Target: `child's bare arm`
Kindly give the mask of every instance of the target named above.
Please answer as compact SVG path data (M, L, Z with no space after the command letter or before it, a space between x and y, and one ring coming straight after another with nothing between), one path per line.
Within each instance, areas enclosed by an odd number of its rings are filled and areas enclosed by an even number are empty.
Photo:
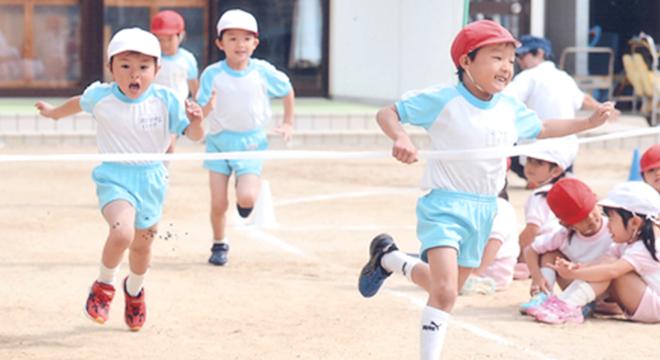
M583 118L556 120L544 120L543 122L542 129L538 136L539 139L544 138L559 137L574 134L586 130L597 127L603 124L609 119L614 119L619 112L614 107L614 103L610 102L606 102L599 105L589 118Z
M551 292L551 288L550 290L540 270L539 255L532 247L531 245L524 247L523 253L524 257L529 269L532 278L532 282L530 290L531 295L534 295L537 291L542 291L548 294L552 293Z
M295 96L293 89L283 98L284 113L283 116L283 122L275 130L275 132L281 135L285 141L289 141L292 137L294 120Z
M204 135L204 131L202 123L204 117L202 108L195 102L190 100L186 100L185 104L186 108L186 114L190 122L189 126L185 131L185 136L194 141L198 141L202 139Z
M216 91L212 90L210 99L209 100L202 108L203 113L203 117L206 118L211 111L215 108L216 102Z
M199 80L195 79L190 79L192 80L188 80L188 84L190 93L193 99L195 99L199 88Z
M521 232L519 236L519 240L520 248L524 249L531 244L534 240L539 231L539 226L531 223L527 223L525 227Z
M418 153L417 149L412 142L409 136L405 131L399 120L399 116L394 105L390 105L379 110L376 117L378 123L383 132L391 139L394 141L392 152L393 157L402 162L409 164L418 161Z
M54 106L46 102L38 101L35 105L39 112L42 116L56 120L68 116L73 115L77 113L82 111L80 103L80 96L76 96L69 99L62 104L58 106Z
M548 264L552 268L561 276L567 279L578 279L591 282L600 282L615 279L627 273L635 270L633 266L629 262L620 259L614 262L598 264L591 266L579 266L563 259L557 259L555 264Z

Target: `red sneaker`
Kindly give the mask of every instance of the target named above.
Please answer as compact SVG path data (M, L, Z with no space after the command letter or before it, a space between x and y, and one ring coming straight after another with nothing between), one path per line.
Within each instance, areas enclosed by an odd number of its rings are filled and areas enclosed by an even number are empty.
M115 289L112 285L95 281L90 290L85 306L86 314L94 321L100 324L105 323L108 319L110 309L110 305L115 293Z
M131 331L139 331L146 321L146 313L145 294L144 287L137 296L131 296L126 289L126 285L127 277L124 280L125 308L125 321Z

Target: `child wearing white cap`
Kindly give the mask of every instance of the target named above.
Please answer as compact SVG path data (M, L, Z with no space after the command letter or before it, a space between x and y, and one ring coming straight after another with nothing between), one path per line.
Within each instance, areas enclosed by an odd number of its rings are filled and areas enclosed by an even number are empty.
M607 197L599 202L609 218L608 228L615 244L608 252L611 258L594 265L577 264L559 258L552 266L562 278L574 280L563 293L559 295L553 305L536 315L537 320L546 323L555 324L569 322L579 323L584 320L580 308L603 294L607 294L618 303L629 320L647 323L660 323L660 252L657 247L660 234L660 196L655 189L643 182L633 181L616 185L608 194Z
M562 228L557 218L548 206L546 196L553 184L566 175L566 170L576 159L578 147L577 143L565 138L545 140L536 144L530 145L524 150L521 159L527 179L539 185L528 198L524 206L525 226L519 236L520 250L524 249L539 237L551 236ZM521 253L519 264L516 265L515 279L525 279L529 277L528 270Z
M286 142L290 140L293 127L294 92L288 77L266 61L252 58L253 53L259 44L257 21L251 14L239 9L225 11L217 23L217 37L214 44L225 54L225 60L209 65L203 72L200 79L200 89L197 95L198 102L202 105L209 124L209 132L206 138L206 152L226 152L265 150L268 145L265 130L271 119L270 97L283 97L284 109L283 122L274 131L280 133ZM251 212L259 194L262 160L219 160L205 161L204 166L210 173L209 182L211 197L211 222L213 233L213 242L209 263L220 266L225 265L228 260L229 247L225 232L229 178L234 172L237 208L240 216L246 218Z
M188 101L184 105L171 90L152 83L158 71L161 53L159 42L153 34L137 28L122 29L113 36L108 46L108 67L113 79L111 83L92 83L82 95L71 98L58 107L40 101L35 104L41 115L56 120L84 110L91 113L97 123L97 144L100 154L126 154L125 160L114 162L104 162L95 168L93 173L100 209L109 227L109 233L103 249L99 275L90 289L85 308L87 315L100 324L107 322L111 302L115 294L114 281L124 254L128 248L129 256L129 274L123 281L125 300L125 321L131 330L136 331L142 327L146 319L145 292L143 286L145 276L150 264L150 250L162 212L163 203L168 183L167 172L162 161L131 160L130 153L164 153L170 144L170 134L183 134L193 140L200 140L204 135L202 109L195 103Z

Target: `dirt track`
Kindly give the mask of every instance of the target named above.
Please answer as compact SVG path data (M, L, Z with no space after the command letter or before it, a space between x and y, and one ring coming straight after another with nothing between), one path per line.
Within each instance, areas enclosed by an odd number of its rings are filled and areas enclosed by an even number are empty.
M129 332L123 322L123 294L116 296L109 322L101 327L84 317L82 308L88 288L95 277L107 228L98 211L91 176L92 163L0 163L0 279L0 358L5 359L299 359L411 359L417 357L420 305L426 300L423 292L400 278L389 279L383 291L369 301L360 297L356 289L357 273L366 259L369 239L382 230L394 235L402 249L416 251L414 208L422 165L403 166L390 159L374 160L322 161L269 161L264 175L270 182L280 228L268 230L237 226L228 229L232 247L229 266L220 268L207 265L211 236L209 223L207 174L195 160L171 164L171 187L147 283L148 322L138 334ZM527 298L527 281L515 282L510 290L491 296L460 297L445 344L444 359L519 359L542 358L575 359L656 359L660 327L613 320L591 319L581 326L544 326L519 315L516 306ZM582 151L576 165L577 174L602 196L612 184L626 179L631 155L629 151ZM519 213L529 192L522 189L521 182L512 178L511 198ZM5 148L0 153L46 153L46 147L17 149ZM94 152L93 147L54 149L64 153ZM120 277L128 270L124 263ZM180 151L200 151L195 147ZM326 194L326 199L312 197Z

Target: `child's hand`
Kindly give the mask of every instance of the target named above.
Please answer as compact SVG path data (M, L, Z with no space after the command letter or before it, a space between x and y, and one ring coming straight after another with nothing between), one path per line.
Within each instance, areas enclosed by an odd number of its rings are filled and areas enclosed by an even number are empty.
M34 105L39 111L40 115L48 118L55 119L54 116L53 110L55 107L48 103L41 101L36 101L38 102Z
M417 149L412 142L408 136L403 136L398 138L394 143L392 151L392 155L398 160L404 163L409 164L413 163L418 161L418 153Z
M539 292L543 292L547 294L551 294L551 289L550 289L546 280L542 275L539 279L535 279L535 278L532 279L532 283L530 287L530 295L533 296Z
M614 108L614 103L608 101L598 106L598 107L591 115L588 120L592 128L599 126L605 123L609 119L614 120L621 112Z
M579 265L558 257L553 264L546 264L551 268L555 270L560 276L566 279L572 280L576 278L575 270L579 269L581 265Z
M276 134L278 134L282 136L284 141L287 142L291 141L293 130L293 125L289 123L285 122L273 130Z
M200 122L202 122L204 117L202 109L197 103L191 100L186 100L185 103L186 110L186 114L191 123Z

